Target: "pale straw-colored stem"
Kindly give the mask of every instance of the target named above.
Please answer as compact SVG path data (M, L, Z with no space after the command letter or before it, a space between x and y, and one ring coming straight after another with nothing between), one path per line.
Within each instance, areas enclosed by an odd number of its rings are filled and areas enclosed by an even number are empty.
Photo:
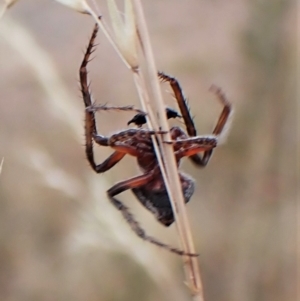
M126 60L122 54L122 53L117 45L117 44L111 34L110 34L108 29L106 25L103 21L101 17L100 19L95 12L91 9L88 6L87 12L93 17L100 28L104 34L115 50L119 56L126 66L127 68L131 69L131 67Z
M158 130L159 129L159 125L156 120L155 116L154 116L150 101L145 85L145 81L143 77L141 72L137 69L133 71L134 81L136 86L141 104L144 111L148 113L147 122L149 129L153 130L154 129ZM165 181L167 178L166 171L164 166L163 159L160 149L160 148L155 137L152 137L152 141L154 146L155 152L157 155L157 159L161 169L161 172ZM165 183L168 191L170 190L169 183L167 180Z
M177 166L172 145L164 143L162 141L170 141L171 137L169 132L169 128L165 113L165 108L157 76L157 70L155 63L144 14L140 0L132 0L134 7L137 30L144 55L146 64L146 69L150 83L150 87L153 97L153 101L150 101L144 77L138 66L130 66L115 41L110 34L102 20L91 10L89 12L94 18L127 67L132 70L135 83L143 109L147 114L147 122L150 129L166 131L167 133L163 136L157 135L159 146L157 140L153 137L153 144L169 196L170 197L178 231L182 249L187 253L196 253L193 242L180 182L178 172ZM184 256L184 267L186 275L186 282L195 300L199 301L203 301L203 292L198 262L196 257ZM154 112L158 113L158 119Z
M161 166L162 170L165 167L167 178L165 179L168 192L170 197L180 239L183 250L188 253L195 253L195 251L185 205L181 188L181 184L179 179L177 166L172 145L165 144L160 139L160 145L165 166ZM150 82L150 86L155 106L158 113L158 124L163 131L169 131L169 128L165 113L165 107L162 96L157 75L157 69L155 63L147 27L141 2L140 0L133 0L140 37L141 42L143 46L147 69ZM197 258L186 256L184 258L184 264L186 275L187 284L190 289L195 300L200 301L204 301L202 285ZM170 141L171 139L170 134L168 133L164 135L164 139ZM172 182L172 186L168 184Z

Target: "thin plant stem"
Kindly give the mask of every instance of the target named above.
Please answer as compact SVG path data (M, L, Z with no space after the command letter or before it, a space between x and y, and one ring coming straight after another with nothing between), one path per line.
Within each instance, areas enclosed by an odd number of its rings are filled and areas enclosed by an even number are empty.
M147 122L149 129L153 130L154 129L158 130L159 129L159 125L157 123L152 110L148 93L145 86L145 82L143 77L139 70L135 70L133 74L135 83L143 109L148 115ZM163 159L162 155L160 151L160 148L155 137L152 137L152 140L154 148L161 171L162 174L164 179L167 179L167 177L163 161ZM167 187L167 189L170 189L168 180L164 183Z
M95 13L89 6L86 11L93 17L95 21L98 25L104 34L115 50L119 56L126 66L127 68L131 69L131 67L126 60L122 54L121 50L120 50L111 34L110 34L108 29L106 25L102 20L102 18Z
M172 186L167 184L168 193L170 197L173 210L181 243L184 251L188 253L195 253L195 250L187 215L179 178L177 166L172 145L164 144L160 139L160 144L167 174L166 183L172 183ZM138 27L139 37L143 46L147 69L150 81L150 85L153 97L158 114L158 124L163 131L168 131L169 128L165 113L165 108L158 80L157 75L157 71L146 22L141 2L140 0L133 0L137 19ZM185 256L184 259L184 264L187 280L187 284L190 289L195 300L199 301L204 300L202 285L197 259L194 257ZM171 139L170 134L168 133L164 135L164 139L169 140Z

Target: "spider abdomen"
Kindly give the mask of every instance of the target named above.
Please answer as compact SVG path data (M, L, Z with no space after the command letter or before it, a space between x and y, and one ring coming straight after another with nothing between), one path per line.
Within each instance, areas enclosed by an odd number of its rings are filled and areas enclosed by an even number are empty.
M165 186L163 182L159 189L154 188L159 183L155 182L149 184L138 188L133 188L132 191L143 206L153 213L157 220L165 226L170 226L174 221L174 217L172 208L168 194ZM180 178L182 185L182 189L185 201L187 204L194 192L194 180L188 176L184 174L180 173Z

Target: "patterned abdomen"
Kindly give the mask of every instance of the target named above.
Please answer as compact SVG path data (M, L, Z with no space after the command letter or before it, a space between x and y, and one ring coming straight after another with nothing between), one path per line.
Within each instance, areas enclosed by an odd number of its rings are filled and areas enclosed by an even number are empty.
M134 188L133 187L132 191L143 206L153 213L157 220L166 226L170 226L174 221L174 217L171 205L168 194L166 188L161 190L150 190L144 187ZM190 199L194 192L194 186L195 186L194 182L191 178L181 175L182 179L184 182L182 186L183 188L183 192L185 203L188 203Z

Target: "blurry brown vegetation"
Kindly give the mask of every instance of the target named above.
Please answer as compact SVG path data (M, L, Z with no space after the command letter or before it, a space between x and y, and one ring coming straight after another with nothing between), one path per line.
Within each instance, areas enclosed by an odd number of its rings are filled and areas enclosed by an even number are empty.
M177 257L139 240L130 230L119 214L110 205L105 196L105 190L116 182L138 173L133 158L128 158L103 175L95 175L85 160L83 142L83 106L78 86L78 68L93 25L91 18L75 13L56 3L33 0L20 2L8 12L0 23L0 159L5 158L0 183L0 299L4 301L67 300L144 300L190 300L184 287L181 260ZM188 208L200 258L206 300L239 301L294 301L296 297L296 250L295 235L296 213L296 82L294 68L296 61L296 12L292 1L285 0L263 1L157 1L144 1L158 66L162 70L175 76L180 80L189 99L199 133L209 133L221 109L214 96L209 94L208 87L213 83L220 85L236 108L235 119L227 143L217 149L207 169L199 170L186 161L181 168L192 175L197 181L197 190ZM137 105L137 98L130 74L122 64L101 33L96 57L90 64L93 95L98 102L116 105ZM175 226L164 230L137 202L129 191L121 197L133 211L148 232L176 246ZM104 113L98 115L100 131L106 134L125 128L131 113ZM98 150L98 161L102 160L112 151L105 148ZM166 93L168 105L175 105L171 97Z

